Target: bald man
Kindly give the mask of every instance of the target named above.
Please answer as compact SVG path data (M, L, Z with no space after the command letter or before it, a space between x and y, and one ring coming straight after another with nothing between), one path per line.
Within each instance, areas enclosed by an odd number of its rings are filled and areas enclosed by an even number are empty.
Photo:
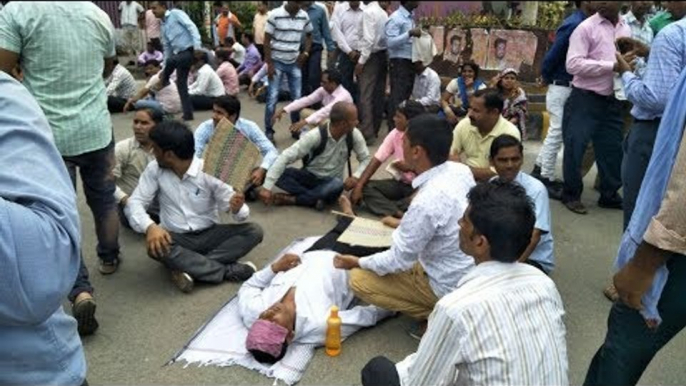
M371 158L363 136L357 128L359 122L357 109L354 104L346 102L338 102L331 109L329 122L301 136L300 140L287 149L281 154L267 174L263 188L258 195L268 205L294 205L312 207L322 211L326 205L336 202L342 191L354 189ZM350 155L354 151L359 164L354 174L350 165ZM299 160L303 161L303 168L286 167ZM275 185L287 193L271 193ZM345 167L348 163L348 175L345 179Z

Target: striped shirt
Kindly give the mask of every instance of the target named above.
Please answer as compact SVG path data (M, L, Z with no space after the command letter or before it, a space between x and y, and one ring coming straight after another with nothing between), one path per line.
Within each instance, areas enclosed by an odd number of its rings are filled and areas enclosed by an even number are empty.
M306 12L300 9L294 17L283 6L271 11L264 31L271 36L271 55L273 60L288 64L294 63L299 55L303 33L308 34L312 33L313 27Z
M525 264L490 261L479 264L461 279L456 290L439 301L430 317L427 331L422 339L417 352L396 365L402 385L568 385L568 362L563 318L564 312L562 301L554 283L544 274L537 269Z
M0 48L20 54L22 68L24 72L24 85L33 94L47 118L53 133L56 145L63 156L74 156L101 149L112 141L112 123L107 107L107 97L102 77L105 58L115 57L114 29L108 15L91 2L12 2L7 4L0 14Z
M135 94L137 90L136 82L133 76L125 67L120 64L117 64L112 73L105 81L107 95L110 96L126 99L132 98Z

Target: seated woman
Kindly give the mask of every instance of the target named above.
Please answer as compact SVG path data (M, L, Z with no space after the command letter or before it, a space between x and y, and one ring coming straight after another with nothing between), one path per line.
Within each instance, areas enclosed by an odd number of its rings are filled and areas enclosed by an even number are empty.
M469 106L469 98L475 91L486 88L486 84L482 80L478 78L480 69L476 63L469 62L462 65L461 71L461 75L450 82L443 93L441 102L443 110L447 120L452 124L457 124L459 120L466 116Z
M400 104L393 118L396 127L386 137L360 178L356 187L353 191L351 198L354 205L360 204L363 199L367 209L374 214L380 216L389 216L401 218L409 205L409 199L413 192L412 184L415 174L408 171L404 162L403 147L403 141L409 120L426 112L425 106L416 101L409 100ZM393 178L381 180L370 180L379 167L392 156L396 158L389 168L394 172Z
M360 328L372 326L392 313L374 306L352 306L354 295L348 284L349 271L334 268L333 259L338 253L353 252L348 249L339 249L336 240L340 234L350 223L351 219L340 219L339 225L331 232L322 238L300 256L288 253L272 264L259 271L243 284L238 293L239 310L244 324L249 330L246 342L246 348L258 362L272 364L282 359L291 343L323 345L325 341L328 315L331 305L337 305L341 310L339 314L342 321L341 330L342 338L346 338ZM366 255L371 254L374 250L367 250Z
M518 79L518 71L512 68L507 68L494 78L494 86L498 89L504 100L504 104L502 114L504 118L514 124L519 130L522 138L524 139L526 133L527 97L523 89L519 86Z

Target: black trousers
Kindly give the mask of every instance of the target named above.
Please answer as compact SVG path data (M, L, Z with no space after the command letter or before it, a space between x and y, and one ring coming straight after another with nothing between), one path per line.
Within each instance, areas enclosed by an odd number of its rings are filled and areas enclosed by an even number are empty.
M212 97L203 95L191 95L190 97L192 105L194 110L203 111L212 110L215 98L216 97Z
M358 101L358 90L357 85L354 81L354 74L355 64L349 59L348 55L343 52L339 50L337 55L336 68L342 75L342 84L346 90L348 90L356 104Z
M414 84L415 72L411 60L395 58L391 58L389 62L390 85L391 89L390 90L389 109L386 116L391 123L398 105L402 102L410 98Z
M579 201L583 190L582 171L582 163L588 144L592 141L600 178L600 188L601 198L610 198L614 196L622 184L621 179L623 124L622 103L612 96L604 96L574 87L565 105L562 125L564 148L563 164L564 178L563 202Z
M635 207L636 202L653 150L654 144L659 126L661 120L657 119L652 121L635 121L632 125L628 134L624 142L624 156L622 166L622 180L624 199L624 230L628 226Z
M321 57L323 49L323 45L313 43L307 61L303 66L302 71L301 96L307 96L315 90L319 88L321 83Z
M108 100L107 103L108 107L108 111L111 113L119 113L123 112L124 106L126 105L127 101L126 99L118 97L112 96L108 96Z
M398 373L394 362L383 356L377 356L368 362L363 369L361 373L361 381L363 386L399 386L401 385Z
M193 118L193 106L188 91L188 77L193 60L193 47L173 55L167 59L161 79L164 85L168 84L169 78L174 71L176 71L176 83L183 110L183 118L189 120Z

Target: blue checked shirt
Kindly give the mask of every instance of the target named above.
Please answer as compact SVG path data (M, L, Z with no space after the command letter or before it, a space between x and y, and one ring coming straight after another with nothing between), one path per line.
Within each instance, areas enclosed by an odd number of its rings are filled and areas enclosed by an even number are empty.
M653 120L662 116L670 94L674 87L675 81L686 66L686 18L663 28L654 39L644 77L641 78L630 72L623 73L622 77L626 98L635 105L630 112L634 118L641 120Z
M164 18L161 23L161 34L163 42L165 60L169 60L172 55L190 48L201 49L201 41L199 32L196 26L186 13L179 9L167 10Z
M255 122L241 118L236 121L234 126L256 146L257 146L263 158L260 168L268 170L278 157L278 151L270 140L269 141L263 132ZM212 119L202 122L196 130L194 135L195 141L195 157L202 158L206 146L209 142L214 133L215 129L214 123Z

